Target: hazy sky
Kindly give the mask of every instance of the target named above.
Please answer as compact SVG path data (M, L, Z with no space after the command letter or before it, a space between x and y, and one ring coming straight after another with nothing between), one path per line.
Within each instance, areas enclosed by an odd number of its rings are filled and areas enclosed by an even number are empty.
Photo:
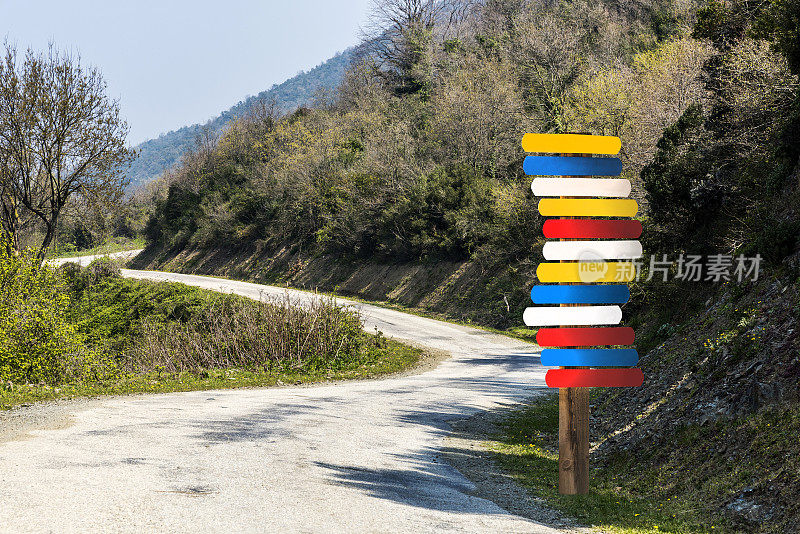
M42 50L51 39L59 48L79 52L83 62L100 68L108 85L109 96L119 99L122 112L131 127L128 142L134 144L187 124L203 122L236 103L319 63L357 42L359 28L364 22L370 0L219 0L137 0L124 2L116 0L0 0L0 41L7 40L22 50L30 46Z

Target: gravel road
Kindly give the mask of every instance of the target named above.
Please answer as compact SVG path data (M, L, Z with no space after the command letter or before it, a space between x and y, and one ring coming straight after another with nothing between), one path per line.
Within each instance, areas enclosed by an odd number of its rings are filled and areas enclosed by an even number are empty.
M133 396L63 404L53 422L0 444L0 531L192 532L562 532L507 512L489 500L477 497L476 487L439 456L451 420L527 399L544 388L544 371L539 362L538 347L499 335L339 298L339 303L357 307L366 319L366 329L378 328L386 335L449 352L451 356L433 369L417 375L324 385ZM173 281L254 298L287 293L286 289L200 276L124 269L124 277ZM289 291L290 297L301 302L314 296L306 292Z

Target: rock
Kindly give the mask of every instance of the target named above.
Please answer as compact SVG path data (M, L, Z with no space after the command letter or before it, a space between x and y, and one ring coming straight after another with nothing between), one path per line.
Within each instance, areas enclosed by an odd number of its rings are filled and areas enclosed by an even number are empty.
M751 499L747 498L752 492L752 488L745 488L736 499L729 503L726 507L732 514L750 522L761 522L768 519L772 516L771 510Z

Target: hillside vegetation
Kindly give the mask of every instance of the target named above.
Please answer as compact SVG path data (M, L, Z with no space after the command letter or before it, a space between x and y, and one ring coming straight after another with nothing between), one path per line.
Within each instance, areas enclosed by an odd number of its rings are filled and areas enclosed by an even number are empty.
M146 232L150 242L168 257L185 250L259 249L264 260L286 247L299 263L321 253L354 262L473 261L497 283L481 294L477 319L501 325L516 321L526 296L518 288L532 278L541 223L521 163L520 137L524 131L590 130L624 137L626 174L636 182L638 196L644 196L637 172L652 153L663 129L704 93L699 71L712 49L707 42L689 37L693 14L686 4L579 2L553 4L515 1L493 2L477 5L412 2L409 9L375 11L375 37L362 43L333 103L280 116L256 113L232 123L218 142L201 147L162 182ZM616 100L603 109L590 103L604 95L610 82L617 89ZM591 114L581 113L582 106L596 110Z
M149 245L139 264L320 287L398 303L501 328L518 327L541 254L541 219L522 168L521 136L525 132L588 132L622 137L624 174L632 180L645 229L642 239L647 255L710 254L762 256L762 268L757 281L661 281L659 276L634 282L624 317L635 328L646 384L636 391L600 391L595 396L596 463L620 475L613 484L641 484L640 499L681 498L732 531L790 532L798 529L798 511L793 499L800 480L794 460L800 452L796 427L800 382L799 263L800 105L798 98L800 2L794 0L703 2L489 0L481 3L378 1L368 36L359 48L333 100L285 115L251 114L232 122L218 141L199 148L159 184L146 229Z

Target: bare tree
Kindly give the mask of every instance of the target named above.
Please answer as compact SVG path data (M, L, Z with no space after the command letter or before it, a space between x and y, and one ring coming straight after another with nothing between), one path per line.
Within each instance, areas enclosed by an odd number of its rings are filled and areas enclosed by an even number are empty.
M9 254L21 248L20 234L32 227L35 216L28 211L24 207L8 185L11 176L5 176L10 172L9 155L0 151L0 157L6 161L0 161L0 223L5 245Z
M437 31L440 38L444 37L448 30L466 17L473 2L469 0L373 0L370 15L370 23L363 32L363 41L360 47L358 59L369 58L374 62L377 73L395 85L395 91L399 93L412 93L420 91L429 85L432 74L432 45Z
M252 104L245 115L246 120L250 123L258 127L258 130L271 131L274 127L281 115L281 111L274 96L268 99L264 97L256 99Z
M520 67L523 84L526 89L527 99L532 105L546 130L561 131L565 130L564 113L568 89L578 78L582 69L582 57L585 51L582 39L584 33L575 22L542 10L541 14L535 17L527 14L517 21L516 34L511 48L514 59Z
M60 53L51 45L46 53L35 53L29 49L22 60L18 61L16 49L7 44L5 58L0 63L0 186L4 231L12 247L19 248L19 234L28 215L37 220L45 230L37 253L42 260L55 234L61 212L70 198L77 195L103 202L117 202L121 197L127 181L121 171L136 155L124 145L129 126L120 118L118 103L106 96L106 85L97 69L83 68L78 57Z

